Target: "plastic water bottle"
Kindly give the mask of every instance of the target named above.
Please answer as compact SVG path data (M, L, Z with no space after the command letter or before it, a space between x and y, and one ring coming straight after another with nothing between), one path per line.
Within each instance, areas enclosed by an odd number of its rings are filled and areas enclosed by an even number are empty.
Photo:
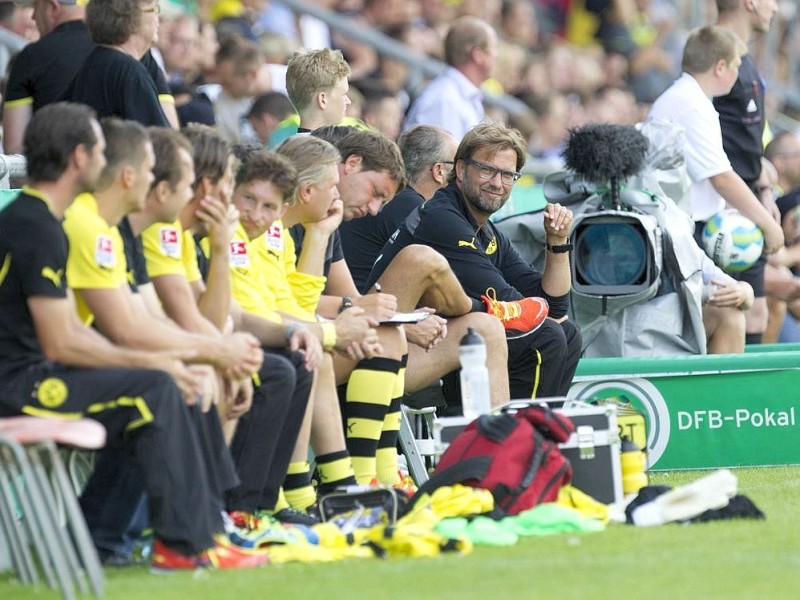
M460 342L459 355L461 367L460 378L462 401L463 416L473 419L483 414L488 414L491 410L490 392L488 370L486 366L486 346L483 338L470 327Z

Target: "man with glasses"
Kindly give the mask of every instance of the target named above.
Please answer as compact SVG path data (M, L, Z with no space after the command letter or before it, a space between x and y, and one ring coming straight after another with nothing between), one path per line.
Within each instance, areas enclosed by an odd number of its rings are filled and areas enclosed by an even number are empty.
M420 243L432 247L444 256L472 302L474 312L487 312L498 317L505 326L508 345L508 366L511 398L526 398L564 395L568 391L581 352L581 336L576 326L566 319L571 278L569 260L572 212L558 204L548 204L544 210L544 226L548 251L544 271L537 272L519 256L507 238L494 227L488 218L506 203L526 158L526 144L519 132L499 124L489 123L476 126L467 133L456 151L454 169L447 187L436 192L431 200L412 212L383 248L366 284L379 280L389 263L407 246Z
M89 105L94 108L99 117L113 116L136 121L144 125L170 127L169 122L159 102L159 93L154 81L140 60L147 53L158 36L160 5L155 0L95 0L86 6L86 24L96 46L89 55L65 92L64 99Z
M41 35L40 40L25 47L10 65L4 96L3 111L3 147L7 154L21 153L23 133L33 114L42 107L59 100L95 46L84 21L87 0L17 0L17 4L34 6L34 19ZM174 103L162 71L148 51L141 59L158 90L159 101L169 120L177 125Z

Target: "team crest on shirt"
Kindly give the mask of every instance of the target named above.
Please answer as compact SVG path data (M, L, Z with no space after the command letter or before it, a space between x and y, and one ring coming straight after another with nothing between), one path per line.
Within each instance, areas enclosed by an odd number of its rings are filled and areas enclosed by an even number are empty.
M162 254L170 258L179 259L181 256L180 235L177 229L173 227L161 227L159 234L159 240Z
M485 254L489 255L494 254L497 250L498 245L497 242L497 238L493 237L491 241L489 243L486 249Z
M278 253L282 253L284 246L284 242L282 236L282 226L273 223L268 229L266 233L265 240L266 248L271 251Z
M36 396L41 405L47 408L52 409L57 408L65 403L69 395L69 391L64 381L58 378L51 377L45 379L38 384L36 390Z
M246 268L250 266L250 260L247 251L247 246L245 242L241 240L233 240L230 244L230 263L233 268Z
M102 234L98 234L96 239L95 250L95 261L98 266L108 269L113 268L116 264L116 258L114 252L112 238L107 235Z

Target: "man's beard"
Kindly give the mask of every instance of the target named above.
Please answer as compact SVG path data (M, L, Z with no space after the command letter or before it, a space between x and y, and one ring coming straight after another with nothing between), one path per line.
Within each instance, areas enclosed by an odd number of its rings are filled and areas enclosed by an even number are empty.
M472 207L485 214L489 215L493 214L502 208L509 198L510 191L501 186L498 191L503 195L500 197L485 197L482 193L481 186L472 184L468 179L464 179L461 184L461 190L465 199Z

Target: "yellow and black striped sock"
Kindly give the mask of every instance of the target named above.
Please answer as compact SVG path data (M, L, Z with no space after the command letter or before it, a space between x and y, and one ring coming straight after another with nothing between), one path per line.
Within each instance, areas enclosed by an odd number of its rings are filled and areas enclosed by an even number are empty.
M320 495L334 491L336 487L346 485L351 485L356 483L350 456L346 450L343 450L322 455L316 457L317 468L319 472L320 480L317 490L318 494Z
M401 401L404 394L405 384L405 374L408 357L405 353L401 360L401 366L396 376L392 400L384 420L383 427L376 454L377 470L377 477L380 483L391 486L400 482L398 471L397 452L397 443L400 426L400 419Z
M305 461L290 462L284 482L285 497L289 505L296 509L304 511L316 501L316 493L311 483L310 465Z
M274 512L290 507L285 495L283 488L280 488L278 498L274 507L263 507L264 509L273 511Z
M394 394L397 375L401 365L401 361L380 357L360 361L348 380L344 414L347 429L346 433L347 443L357 481L361 484L368 484L377 477L376 456L379 441L383 429L385 417Z

